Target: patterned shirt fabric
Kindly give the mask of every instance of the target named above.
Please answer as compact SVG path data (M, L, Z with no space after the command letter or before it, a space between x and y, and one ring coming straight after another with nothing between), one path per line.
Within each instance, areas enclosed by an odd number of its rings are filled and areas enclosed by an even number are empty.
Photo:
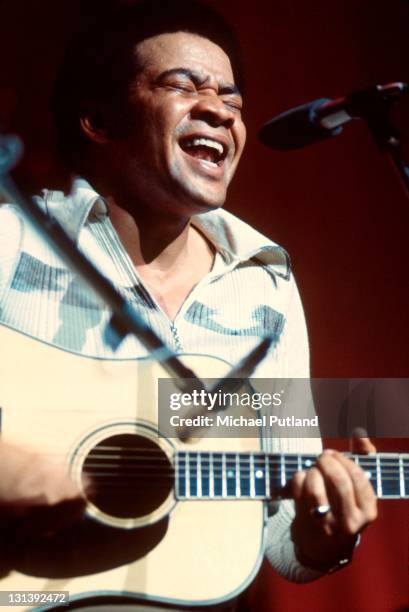
M49 215L55 217L83 252L114 284L130 301L147 323L175 353L200 353L218 357L235 365L267 334L275 338L269 354L257 368L254 376L264 378L309 378L309 350L303 310L287 253L283 249L225 210L212 211L192 218L193 225L212 244L216 254L214 267L191 291L173 321L162 311L140 279L110 220L108 203L83 179L76 179L68 197L61 192L46 190L35 200ZM48 241L43 239L25 220L19 209L12 204L0 205L0 322L44 341L73 352L101 358L130 359L147 356L147 351L135 337L127 336L117 348L107 342L111 312L85 285L76 273L70 270ZM295 510L290 500L276 505L276 513L269 518L266 554L275 569L290 581L304 582L315 579L322 574L299 565L289 531ZM320 453L321 445L318 439L267 437L263 439L264 450L270 452Z

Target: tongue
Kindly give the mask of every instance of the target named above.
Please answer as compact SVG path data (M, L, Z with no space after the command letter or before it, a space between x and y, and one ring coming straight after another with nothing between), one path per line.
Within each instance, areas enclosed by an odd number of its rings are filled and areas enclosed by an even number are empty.
M185 149L185 152L194 157L203 160L211 162L216 163L216 153L208 148L204 146L195 146L197 147L192 147Z

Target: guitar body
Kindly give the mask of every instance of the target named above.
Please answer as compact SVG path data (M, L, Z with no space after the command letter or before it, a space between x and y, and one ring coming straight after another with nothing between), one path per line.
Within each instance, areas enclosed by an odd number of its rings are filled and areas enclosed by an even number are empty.
M69 591L71 600L115 596L196 605L213 604L232 598L247 586L255 575L262 559L265 518L264 503L258 500L178 501L169 479L157 478L151 461L146 475L133 483L131 497L124 502L120 490L110 489L103 495L89 500L86 518L80 523L49 539L46 543L27 539L16 542L14 569L1 580L2 591ZM118 445L127 447L130 453L143 449L159 458L168 470L172 470L175 450L248 452L260 449L257 430L253 438L214 438L207 436L183 443L176 438L166 439L158 436L157 380L167 376L162 367L150 359L130 360L110 360L89 358L58 349L2 325L0 331L0 395L2 439L48 455L51 461L63 464L80 485L89 466L100 465L92 459L95 449L103 458L106 451L113 458ZM215 358L193 355L182 359L200 377L219 378L229 370L228 364ZM13 606L14 611L26 609Z

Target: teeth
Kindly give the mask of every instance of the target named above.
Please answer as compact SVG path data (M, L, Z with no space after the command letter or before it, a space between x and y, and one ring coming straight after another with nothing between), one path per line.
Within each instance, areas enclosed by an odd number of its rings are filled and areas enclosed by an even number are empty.
M222 154L223 156L223 148L222 144L216 141L206 138L194 138L186 142L185 146L188 147L200 146L204 146L215 149L221 157Z
M201 163L205 165L207 165L211 167L216 167L219 165L215 162L214 162L207 160L201 160Z

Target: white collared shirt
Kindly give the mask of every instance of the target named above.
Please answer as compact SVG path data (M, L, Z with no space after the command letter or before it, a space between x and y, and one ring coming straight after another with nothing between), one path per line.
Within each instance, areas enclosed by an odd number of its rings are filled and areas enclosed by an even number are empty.
M36 200L47 213L55 217L79 247L93 262L126 296L152 329L177 353L202 353L218 357L234 365L253 348L263 336L271 335L275 338L269 356L258 366L255 376L266 378L309 378L309 353L304 314L287 253L280 247L226 211L218 210L196 216L192 222L214 246L217 253L214 268L192 290L173 321L166 316L144 286L110 221L108 204L82 179L76 179L70 194L46 190ZM70 270L49 244L32 229L16 206L4 205L0 207L0 321L18 330L67 350L91 356L127 359L146 356L148 352L137 339L128 336L116 349L106 343L106 331L112 314L83 284L75 273ZM280 503L280 509L269 521L269 534L266 553L276 570L290 580L307 581L321 575L300 565L296 559L290 535L290 525L295 512L291 501ZM265 450L271 452L319 452L321 447L318 439L276 438L265 440Z

